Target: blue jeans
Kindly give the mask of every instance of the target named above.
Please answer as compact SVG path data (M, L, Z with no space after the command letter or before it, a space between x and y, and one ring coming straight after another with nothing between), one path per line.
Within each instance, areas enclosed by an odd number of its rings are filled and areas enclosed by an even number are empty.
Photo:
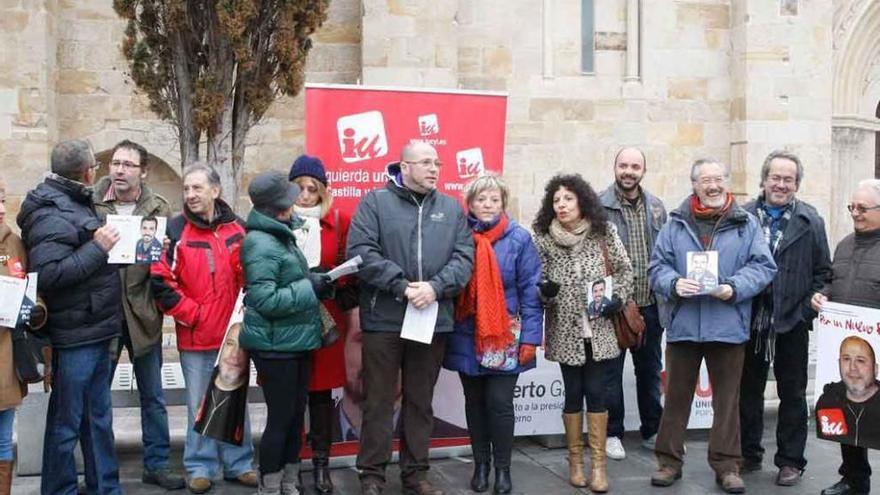
M75 494L77 489L77 476L74 455L75 446L80 442L87 471L91 471L90 493L111 494L121 494L112 426L112 409L110 393L110 364L109 341L68 349L55 349L53 356L53 386L49 402L43 451L42 494Z
M144 455L143 462L145 470L154 471L168 468L170 446L168 421L165 397L162 387L161 373L162 365L162 348L160 343L155 345L145 354L135 359L127 329L120 340L118 356L124 344L128 351L129 357L132 361L140 400L142 439L144 446ZM116 366L119 361L113 361L111 375L115 374Z
M11 408L1 411L0 412L0 461L13 461L13 425L15 414L15 408Z
M662 357L661 342L663 330L659 322L657 305L640 307L640 311L646 322L645 338L641 347L630 351L633 359L638 406L641 425L640 430L642 438L647 439L657 433L663 410L661 402L661 384L660 375L662 368ZM626 352L624 349L619 357L612 361L606 376L606 400L609 413L607 436L622 437L624 431L624 421L625 411L622 381Z
M254 449L252 439L249 417L246 411L242 446L237 446L217 441L196 433L193 428L194 419L211 379L218 351L180 351L180 361L185 381L188 416L188 424L183 461L189 479L200 477L214 479L219 473L222 461L224 478L233 478L253 470Z

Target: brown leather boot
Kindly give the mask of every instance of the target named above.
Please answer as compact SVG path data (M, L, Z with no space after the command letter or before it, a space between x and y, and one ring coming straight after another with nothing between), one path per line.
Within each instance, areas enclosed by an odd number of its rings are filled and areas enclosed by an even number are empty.
M563 413L563 420L568 448L569 453L568 458L570 469L570 482L573 486L580 487L585 487L589 484L584 474L583 455L584 444L583 441L583 412L575 413Z
M591 452L591 459L592 479L590 485L591 491L598 493L604 493L608 491L607 463L606 450L607 429L608 415L607 411L602 413L587 413L588 435L588 439Z
M12 461L0 461L0 495L10 495L11 491L12 475Z

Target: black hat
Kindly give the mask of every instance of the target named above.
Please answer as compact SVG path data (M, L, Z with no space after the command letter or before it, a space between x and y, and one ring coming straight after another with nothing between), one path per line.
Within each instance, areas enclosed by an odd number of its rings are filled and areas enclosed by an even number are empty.
M294 161L291 167L288 178L292 181L297 178L303 176L309 176L319 181L326 187L328 183L324 165L321 160L317 157L306 155L302 155Z
M288 181L282 172L271 170L259 174L252 179L248 188L248 193L254 208L262 211L267 210L271 212L280 212L288 209L294 204L300 193L300 187L296 184Z

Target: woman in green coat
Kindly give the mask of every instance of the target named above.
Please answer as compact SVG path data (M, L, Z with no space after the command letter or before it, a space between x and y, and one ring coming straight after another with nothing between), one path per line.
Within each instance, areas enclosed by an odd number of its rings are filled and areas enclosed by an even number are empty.
M310 273L305 258L296 245L293 230L302 222L294 217L293 207L300 191L296 184L288 182L286 175L271 170L256 176L251 182L248 190L253 206L247 220L247 234L241 249L241 261L246 281L245 313L242 331L239 338L241 347L250 351L267 404L267 422L260 448L260 494L298 495L300 437L307 400L311 353L321 345L321 322L319 299L332 296L333 287L326 275Z

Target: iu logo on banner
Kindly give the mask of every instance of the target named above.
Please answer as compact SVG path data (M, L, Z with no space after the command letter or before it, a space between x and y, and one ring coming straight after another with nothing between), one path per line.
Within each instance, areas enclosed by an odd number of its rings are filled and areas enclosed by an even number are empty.
M362 113L344 116L337 120L337 131L341 154L344 162L353 163L380 157L387 155L388 151L388 142L382 113L378 111L371 111Z
M418 122L420 134L423 137L427 137L435 135L440 133L438 118L436 114L428 114L426 115L422 115L418 117Z
M483 154L481 148L477 147L458 151L456 154L456 161L458 174L460 179L467 179L481 175L485 169Z
M831 408L829 409L820 409L817 413L819 420L821 432L823 436L844 436L848 434L848 430L843 410L838 408Z

